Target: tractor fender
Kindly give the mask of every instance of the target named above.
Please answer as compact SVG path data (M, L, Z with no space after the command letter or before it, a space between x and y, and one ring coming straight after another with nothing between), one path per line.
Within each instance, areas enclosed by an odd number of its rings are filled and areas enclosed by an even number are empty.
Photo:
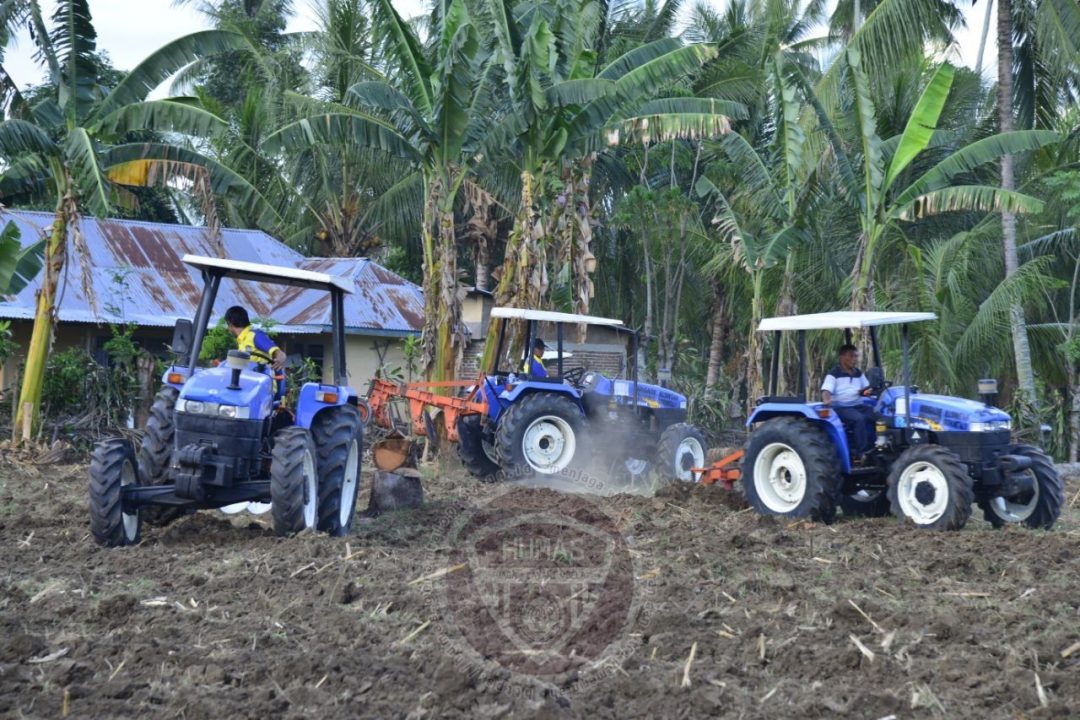
M819 416L816 408L806 404L778 403L770 403L766 402L756 407L747 421L747 427L757 423L761 423L777 417L803 417L815 423L821 424L825 429L829 439L835 446L840 464L841 471L846 474L851 472L851 464L850 453L843 425L836 413L832 412L825 419Z
M356 404L357 395L350 387L319 383L305 383L300 390L297 401L296 425L306 429L310 428L316 416L327 409L350 404Z
M563 383L549 382L537 382L527 381L514 384L512 389L508 391L504 390L499 396L499 400L506 406L512 405L528 394L543 393L565 395L575 403L581 412L585 414L579 391Z

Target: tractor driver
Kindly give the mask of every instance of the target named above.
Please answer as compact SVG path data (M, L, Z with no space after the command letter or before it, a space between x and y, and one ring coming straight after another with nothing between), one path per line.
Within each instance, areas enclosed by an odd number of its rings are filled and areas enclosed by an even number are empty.
M547 346L541 338L538 337L533 340L531 357L523 364L522 372L528 376L535 378L547 378L549 376L543 363L543 354Z
M852 429L854 446L852 450L855 455L862 455L871 449L874 435L874 414L872 408L862 403L861 397L869 390L869 383L866 377L858 367L859 351L854 345L844 344L838 350L838 364L828 371L821 387L822 399L824 405L833 409L844 425Z
M245 352L249 352L254 362L271 365L275 372L280 372L284 367L287 359L285 353L279 348L274 343L266 333L252 327L247 310L240 306L232 306L226 312L224 317L228 331L236 337L238 349Z

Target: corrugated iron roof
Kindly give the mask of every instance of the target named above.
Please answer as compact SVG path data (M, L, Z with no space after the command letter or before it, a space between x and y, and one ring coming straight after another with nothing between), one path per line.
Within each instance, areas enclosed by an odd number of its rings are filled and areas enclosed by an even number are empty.
M124 220L101 220L84 216L79 224L88 252L96 311L82 292L82 258L73 249L69 233L67 261L58 289L58 317L61 322L109 323L132 322L142 326L171 327L179 317L192 318L203 289L198 271L180 262L185 253L212 256L220 255L206 228ZM223 228L221 234L224 256L239 260L321 271L354 279L357 290L345 300L345 324L351 332L405 335L421 332L423 321L423 296L420 288L366 258L307 258L262 231ZM215 305L215 320L231 305L244 305L252 316L274 320L279 333L322 333L330 324L329 296L322 292L258 283L238 282L223 280ZM20 228L24 247L38 241L51 231L52 213L8 210L0 213L0 225L12 220ZM0 318L32 319L41 277L15 296L4 297L0 305Z

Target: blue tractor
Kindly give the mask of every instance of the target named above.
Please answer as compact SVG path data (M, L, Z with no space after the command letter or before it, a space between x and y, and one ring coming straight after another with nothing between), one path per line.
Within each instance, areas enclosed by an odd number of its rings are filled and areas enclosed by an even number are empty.
M894 515L923 529L958 530L966 524L975 503L994 527L1012 524L1049 529L1058 519L1064 499L1064 486L1050 459L1041 449L1012 441L1010 415L988 403L997 383L983 380L986 402L919 392L910 382L908 323L937 319L933 313L861 312L836 312L764 319L758 330L774 333L769 395L759 400L747 423L753 427L742 463L743 490L750 505L762 513L832 522L838 506L848 515L875 516ZM805 344L806 332L820 330L845 331L849 344L853 328L869 335L873 365L865 374L870 387L861 401L872 411L876 441L872 450L854 457L850 450L853 435L830 408L806 398L816 388L809 386ZM878 345L878 327L900 324L903 383L896 388L884 379ZM777 395L781 333L796 331L799 363L797 396Z
M535 474L554 475L571 468L604 466L606 471L614 467L633 476L643 476L651 469L663 480L694 481L704 464L706 443L700 430L687 423L687 397L664 387L636 382L635 363L628 363L630 379L614 379L582 367L564 368L569 354L564 351L564 326L585 324L622 328L621 320L543 311L498 307L491 310L491 321L501 323L495 355L497 365L502 362L509 322L514 321L525 323L523 354L505 367L495 367L481 377L471 393L483 411L459 415L456 421L460 460L473 475L486 480ZM556 345L548 377L537 377L528 373L529 354L540 323L555 325ZM634 346L630 357L636 357L636 334L630 333Z
M351 530L359 486L363 437L358 394L346 384L343 297L353 289L352 281L321 273L229 260L186 255L182 261L202 272L204 287L194 321L180 320L175 327L172 348L177 358L164 374L163 385L156 397L138 451L128 439L109 439L95 446L90 467L90 509L92 534L99 544L109 547L137 544L143 520L160 524L191 510L234 506L240 503L269 503L276 534L289 535L309 528L340 536ZM283 378L274 378L272 368L251 361L250 353L232 350L223 365L209 369L196 366L218 291L224 277L236 282L270 283L328 292L332 311L333 384L307 383L300 388L295 414L281 406Z

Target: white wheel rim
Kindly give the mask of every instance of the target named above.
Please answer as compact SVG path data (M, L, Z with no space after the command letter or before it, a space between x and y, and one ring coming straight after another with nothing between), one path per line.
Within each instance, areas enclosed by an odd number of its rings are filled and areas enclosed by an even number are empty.
M576 450L576 436L573 429L567 421L559 417L549 415L538 418L529 425L524 434L522 442L523 455L527 463L537 472L544 474L554 474L566 468L574 457Z
M357 497L360 455L358 441L354 438L351 442L345 468L345 473L343 478L339 511L339 523L341 527L347 526L353 514Z
M918 525L929 525L940 519L946 511L949 500L949 485L944 472L932 463L921 461L908 465L902 472L898 481L897 496L902 513Z
M1027 520L1033 513L1038 504L1040 497L1040 486L1037 478L1032 474L1033 491L1030 499L1026 502L1014 502L1004 497L999 496L991 499L990 508L997 517L1007 523L1018 523Z
M122 521L125 538L129 541L134 541L138 533L139 527L139 516L137 511L134 513L127 513L122 511ZM121 472L121 488L129 486L133 486L137 485L137 474L133 465L129 460L125 460L122 465Z
M644 474L648 467L648 461L640 458L627 458L624 463L627 470L631 475L636 476Z
M700 477L701 473L692 472L692 468L703 468L705 463L705 452L699 440L693 437L687 437L682 440L676 451L674 460L673 475L676 479L686 482L696 482Z
M305 497L303 509L304 523L304 528L314 528L316 524L318 499L317 476L314 459L309 449L304 451L303 471L305 490Z
M763 448L754 463L753 474L754 487L763 504L771 511L781 514L792 512L801 504L805 496L807 487L807 472L801 457L789 445L782 443L772 443Z

